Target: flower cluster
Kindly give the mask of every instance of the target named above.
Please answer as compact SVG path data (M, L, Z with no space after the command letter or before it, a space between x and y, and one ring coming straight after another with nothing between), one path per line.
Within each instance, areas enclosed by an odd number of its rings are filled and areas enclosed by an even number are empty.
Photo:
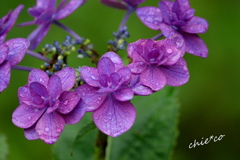
M98 55L93 46L88 39L82 38L61 23L57 21L69 15L86 1L84 0L70 0L67 4L67 0L62 0L57 9L55 8L56 0L37 0L36 6L28 10L29 14L35 18L34 21L21 24L23 26L33 24L39 25L37 29L27 38L31 41L30 50L35 49L46 35L52 23L56 24L76 39L71 39L68 35L65 41L61 45L57 40L53 44L46 44L41 54L45 57L48 53L53 53L52 60L41 58L46 61L40 69L32 69L28 78L28 83L24 86L19 88L18 93L20 104L13 113L12 118L13 123L17 126L24 129L25 137L30 140L40 139L49 144L55 143L60 135L64 128L65 124L74 124L80 121L86 112L92 112L92 117L95 124L101 131L107 135L114 137L119 136L131 128L134 123L136 116L136 111L134 106L130 101L135 95L140 96L146 96L163 89L165 85L174 86L180 86L188 82L189 78L189 74L186 62L184 59L185 52L205 58L207 57L208 50L205 44L197 34L206 32L208 25L207 21L202 18L194 16L194 9L190 8L189 0L178 0L174 1L166 0L159 1L159 7L137 7L146 0L101 0L102 3L111 7L127 10L126 16L123 19L117 32L114 33L115 39L108 42L109 52L105 53L98 61ZM9 81L10 73L10 68L20 62L29 45L29 41L21 38L16 38L0 44L0 91L6 88ZM158 30L163 32L151 39L140 39L132 43L128 44L126 40L130 35L125 24L130 14L136 10L137 15L143 23L151 29ZM91 58L92 62L97 64L97 68L79 65L76 69L67 66L71 66L67 62L67 56L70 51L74 52L76 48L79 58L87 57ZM9 31L22 7L20 6L13 12L11 12L0 21L0 25L7 26L7 28L0 32L0 40L5 38L5 34ZM131 62L125 66L122 59L116 52L127 47L127 52Z

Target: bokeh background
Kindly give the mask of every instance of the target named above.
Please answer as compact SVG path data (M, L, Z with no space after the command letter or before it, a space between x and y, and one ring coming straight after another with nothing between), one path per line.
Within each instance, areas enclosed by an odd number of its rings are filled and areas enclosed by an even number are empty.
M180 87L179 100L181 104L179 126L179 135L176 147L172 155L172 160L236 160L240 158L240 131L239 127L240 117L240 84L239 80L240 69L239 65L240 59L240 0L233 0L230 2L223 0L190 0L191 7L196 9L195 15L205 18L209 23L209 28L208 32L201 36L209 48L209 56L205 59L187 54L185 58L187 62L191 77L188 83ZM51 159L51 146L46 144L39 140L33 141L26 140L23 134L23 130L13 125L11 121L11 117L12 113L19 104L17 96L17 89L27 83L27 77L28 73L24 71L12 71L10 84L8 88L0 94L0 133L4 133L7 137L7 141L9 145L9 160L27 160L33 159L38 160L47 159ZM111 33L117 30L120 21L124 14L124 11L114 9L101 5L99 0L88 0L88 2L77 10L72 15L60 21L73 29L81 36L89 38L94 45L96 50L103 55L107 49L106 41L113 38ZM132 15L128 23L129 29L131 36L127 42L133 42L140 38L150 38L159 33L148 28L142 24L136 15ZM25 7L17 20L17 24L27 21L33 20L27 13L27 8L31 7L35 5L35 1L23 0L19 1L11 0L6 1L1 0L0 13L0 17L6 15L9 10L16 8L21 2ZM59 28L53 25L48 35L36 50L40 50L47 43L51 43L55 40L62 41L65 39L66 33ZM19 37L26 37L34 30L36 26L30 26L26 27L14 27L7 36L7 39ZM215 142L211 141L209 144L189 149L189 144L194 142L195 138L199 142L203 139L213 136L226 135L221 141ZM26 55L20 65L24 65L38 68L43 62ZM157 6L158 0L147 0L140 6ZM76 66L82 64L73 64Z

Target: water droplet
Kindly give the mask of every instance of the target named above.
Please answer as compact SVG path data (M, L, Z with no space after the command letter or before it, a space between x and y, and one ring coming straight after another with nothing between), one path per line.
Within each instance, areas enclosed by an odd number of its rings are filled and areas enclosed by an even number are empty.
M172 49L168 48L170 49L167 49L168 54L169 53L172 53Z
M46 127L45 130L45 132L49 132L49 128Z
M98 100L101 100L103 98L99 97L98 96Z
M63 104L66 105L68 105L69 101L70 100L65 100Z
M37 112L40 110L37 108L35 108L34 111Z
M86 94L83 92L82 95L83 96Z
M61 131L61 129L57 129L57 132L60 133Z
M28 120L31 120L33 118L30 116L29 115Z

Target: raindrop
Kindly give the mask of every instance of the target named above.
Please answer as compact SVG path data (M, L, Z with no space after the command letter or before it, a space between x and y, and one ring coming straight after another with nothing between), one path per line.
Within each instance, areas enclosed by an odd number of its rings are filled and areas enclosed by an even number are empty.
M167 49L168 54L169 53L172 53L172 49L168 48L170 49Z
M29 115L28 120L31 120L33 118L30 116Z
M49 132L49 128L46 127L45 130L45 132Z
M98 100L101 100L103 98L99 97L98 96Z
M69 101L70 100L65 100L63 104L66 105L68 105Z
M35 108L34 111L37 112L40 110L37 108Z

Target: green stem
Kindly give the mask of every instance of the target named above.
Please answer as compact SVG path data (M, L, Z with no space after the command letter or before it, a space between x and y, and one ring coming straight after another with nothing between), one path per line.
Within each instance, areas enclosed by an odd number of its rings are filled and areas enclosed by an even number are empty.
M95 147L94 152L95 150L94 160L105 160L106 158L106 152L107 142L108 136L100 131L99 129L98 132L97 138L95 143Z

